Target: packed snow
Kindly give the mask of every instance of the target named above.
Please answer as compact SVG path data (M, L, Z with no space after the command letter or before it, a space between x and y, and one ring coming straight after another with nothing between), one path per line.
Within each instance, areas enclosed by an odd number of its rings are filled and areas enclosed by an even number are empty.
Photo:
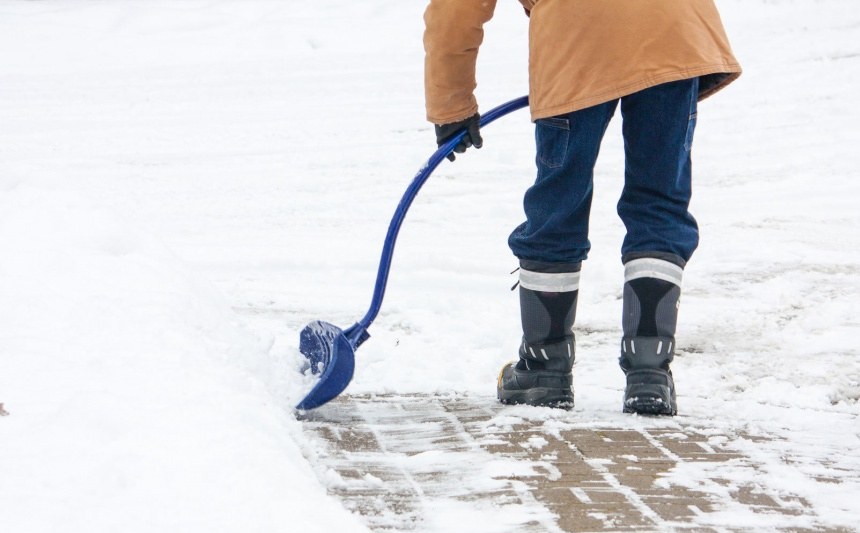
M246 0L5 2L0 0L0 405L0 516L0 531L361 531L365 527L325 490L336 481L321 465L292 408L313 383L299 371L298 331L316 318L347 327L367 311L388 221L411 178L435 148L432 126L424 121L422 15L426 2L319 0L314 2ZM735 446L757 459L771 486L784 486L813 504L826 526L855 528L860 521L860 286L860 112L854 102L860 82L860 10L853 0L720 0L717 4L745 74L734 85L700 105L694 152L694 213L701 227L701 245L685 272L675 371L681 416L696 424L782 436L770 445L740 441ZM439 168L419 195L401 231L384 306L358 356L351 393L464 393L494 402L495 376L519 345L519 314L507 235L522 219L521 195L534 178L533 128L522 110L485 129L485 146ZM584 266L577 320L576 407L570 414L515 408L510 417L547 427L596 419L625 424L619 408L624 379L617 366L623 272L619 251L624 229L614 212L624 173L619 116L607 132L596 174L590 257ZM527 22L518 1L500 1L479 58L479 100L483 110L527 93ZM739 510L726 509L722 525L757 526ZM511 522L472 520L472 531L505 531ZM679 470L667 482L693 486L702 473ZM813 481L822 463L840 483ZM448 508L462 525L469 521L469 508Z

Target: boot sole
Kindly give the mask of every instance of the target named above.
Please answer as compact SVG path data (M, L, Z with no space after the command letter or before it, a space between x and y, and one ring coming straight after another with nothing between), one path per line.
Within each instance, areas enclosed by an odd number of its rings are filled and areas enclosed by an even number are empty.
M677 415L677 408L667 404L660 398L640 398L636 397L626 401L622 413L647 415L668 416L673 416Z
M574 407L574 397L572 391L560 389L540 387L536 387L524 390L507 391L500 388L497 392L498 398L501 403L509 405L523 405L540 406L566 409L570 409Z
M673 416L677 414L677 407L673 392L669 387L663 385L643 383L637 384L630 384L625 392L625 396L623 408L623 413L630 413L652 415L664 415Z

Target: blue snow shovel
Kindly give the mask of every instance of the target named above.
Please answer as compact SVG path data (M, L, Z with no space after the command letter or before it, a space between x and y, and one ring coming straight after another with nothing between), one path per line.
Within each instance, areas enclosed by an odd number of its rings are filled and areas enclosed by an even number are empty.
M313 374L321 374L320 379L314 387L295 408L303 410L309 410L320 406L335 398L347 387L353 376L355 364L355 350L370 337L367 329L378 314L383 299L397 236L406 213L420 189L435 169L454 149L466 132L465 129L439 148L419 171L401 199L389 226L381 257L371 306L364 318L344 331L329 323L318 321L308 324L300 334L300 352L310 361L310 369ZM485 127L496 119L528 105L528 97L521 97L492 109L481 118L481 127Z

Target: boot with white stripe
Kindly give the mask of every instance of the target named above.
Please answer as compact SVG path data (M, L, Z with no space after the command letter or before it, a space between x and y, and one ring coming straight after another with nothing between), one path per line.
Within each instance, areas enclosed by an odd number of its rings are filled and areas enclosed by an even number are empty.
M642 257L625 262L625 282L623 294L623 336L621 348L620 366L626 375L627 383L624 396L623 412L659 415L677 415L677 404L673 377L669 366L673 359L675 348L675 334L680 297L680 289L683 270L681 258L660 253L664 258Z
M573 406L574 398L572 387L572 368L575 358L575 337L572 329L575 318L579 279L580 264L552 265L523 261L520 271L520 308L524 335L519 350L519 361L506 364L499 375L497 389L498 398L502 403L537 405L569 408Z

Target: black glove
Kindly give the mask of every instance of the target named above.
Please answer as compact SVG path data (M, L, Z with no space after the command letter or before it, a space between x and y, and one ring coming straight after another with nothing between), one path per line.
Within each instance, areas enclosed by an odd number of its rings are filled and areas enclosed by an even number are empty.
M437 140L437 146L441 146L465 128L467 131L461 140L454 148L454 152L459 153L464 153L466 149L473 146L477 149L481 149L483 141L480 132L480 115L477 113L465 119L454 123L439 125L435 125L435 129ZM446 157L451 161L456 160L453 152Z

